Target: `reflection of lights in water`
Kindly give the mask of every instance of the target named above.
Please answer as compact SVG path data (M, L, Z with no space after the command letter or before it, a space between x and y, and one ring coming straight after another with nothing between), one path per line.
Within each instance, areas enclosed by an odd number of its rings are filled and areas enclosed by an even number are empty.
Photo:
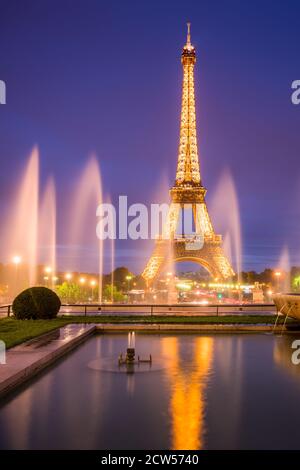
M196 338L193 345L194 349L191 365L187 368L180 364L179 338L173 337L171 338L163 338L162 343L163 353L169 356L170 361L170 365L166 370L167 375L171 385L170 411L172 423L172 439L171 448L175 450L193 450L203 448L205 398L204 393L211 365L213 348L213 337L204 337Z
M96 348L96 358L100 358L101 356L101 345L102 339L100 336L98 339L97 337Z
M128 374L127 377L126 388L127 392L129 395L133 395L134 394L135 386L135 379L133 374Z

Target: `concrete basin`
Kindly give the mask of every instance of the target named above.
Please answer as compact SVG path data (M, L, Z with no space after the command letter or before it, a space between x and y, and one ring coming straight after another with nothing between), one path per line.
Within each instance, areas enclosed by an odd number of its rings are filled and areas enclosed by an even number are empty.
M283 293L281 294L276 294L273 296L273 300L278 311L287 316L300 320L300 294L290 293Z

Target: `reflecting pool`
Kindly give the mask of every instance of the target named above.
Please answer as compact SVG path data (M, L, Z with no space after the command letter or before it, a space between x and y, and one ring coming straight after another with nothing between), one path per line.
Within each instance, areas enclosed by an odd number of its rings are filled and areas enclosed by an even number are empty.
M119 353L126 350L127 334L105 334L91 338L52 367L0 403L0 448L5 449L252 449L300 448L299 432L300 416L300 365L292 365L292 341L300 336L290 335L280 337L266 334L206 335L183 334L157 335L144 334L136 335L136 351L141 356L153 355L153 367L130 373L118 372L117 367L106 367L107 363L116 364Z

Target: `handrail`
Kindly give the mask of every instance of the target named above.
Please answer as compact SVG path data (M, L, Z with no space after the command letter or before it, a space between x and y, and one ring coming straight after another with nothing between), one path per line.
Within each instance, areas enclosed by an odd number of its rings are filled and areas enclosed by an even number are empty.
M12 304L8 304L6 305L0 305L0 309L6 308L7 310L7 316L10 317L11 312Z
M207 309L211 310L214 309L214 313L210 311L205 313L220 315L219 314L222 309L234 308L240 311L251 309L256 309L260 308L263 309L276 307L273 303L264 303L256 304L252 303L242 304L229 304L223 303L202 305L202 304L187 303L169 304L161 304L139 303L135 304L123 303L72 303L65 303L60 306L66 308L70 307L83 308L84 314L86 317L88 309L97 308L99 311L113 309L117 310L131 308L135 310L139 308L148 309L151 316L155 313L155 310L164 308L170 311L173 309L185 309L192 308L195 310L202 310ZM10 317L12 310L12 304L8 304L4 305L0 305L0 309L7 309L7 316Z
M145 304L141 303L137 304L121 304L96 303L92 304L62 304L61 307L76 307L78 308L83 307L84 311L84 314L86 317L88 308L96 308L100 311L108 311L112 309L120 310L124 307L125 311L129 308L136 310L140 308L141 309L149 309L149 313L151 316L155 314L155 310L164 308L169 310L169 311L181 309L185 310L188 309L198 310L202 311L202 313L206 313L214 314L218 316L222 309L226 309L231 308L237 309L241 311L252 309L260 309L275 308L274 303L256 304L209 304L205 305L189 303L175 304ZM203 312L204 308L210 311ZM212 313L211 310L215 310Z

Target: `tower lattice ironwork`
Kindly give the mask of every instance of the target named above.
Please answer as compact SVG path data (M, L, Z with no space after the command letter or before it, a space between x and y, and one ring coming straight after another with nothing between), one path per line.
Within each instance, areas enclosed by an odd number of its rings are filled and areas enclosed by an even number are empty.
M215 233L208 212L205 200L206 190L202 184L200 174L197 141L194 83L194 68L196 61L195 47L191 44L190 27L188 22L187 41L183 48L181 59L183 70L182 101L181 108L180 137L175 185L170 189L171 202L166 222L164 226L162 235L156 240L154 250L142 274L149 286L156 279L160 272L170 261L193 261L205 267L215 279L225 280L233 276L234 272L231 265L222 248L222 236ZM185 209L192 209L195 231L192 235L183 233L179 237L176 233L181 213Z

